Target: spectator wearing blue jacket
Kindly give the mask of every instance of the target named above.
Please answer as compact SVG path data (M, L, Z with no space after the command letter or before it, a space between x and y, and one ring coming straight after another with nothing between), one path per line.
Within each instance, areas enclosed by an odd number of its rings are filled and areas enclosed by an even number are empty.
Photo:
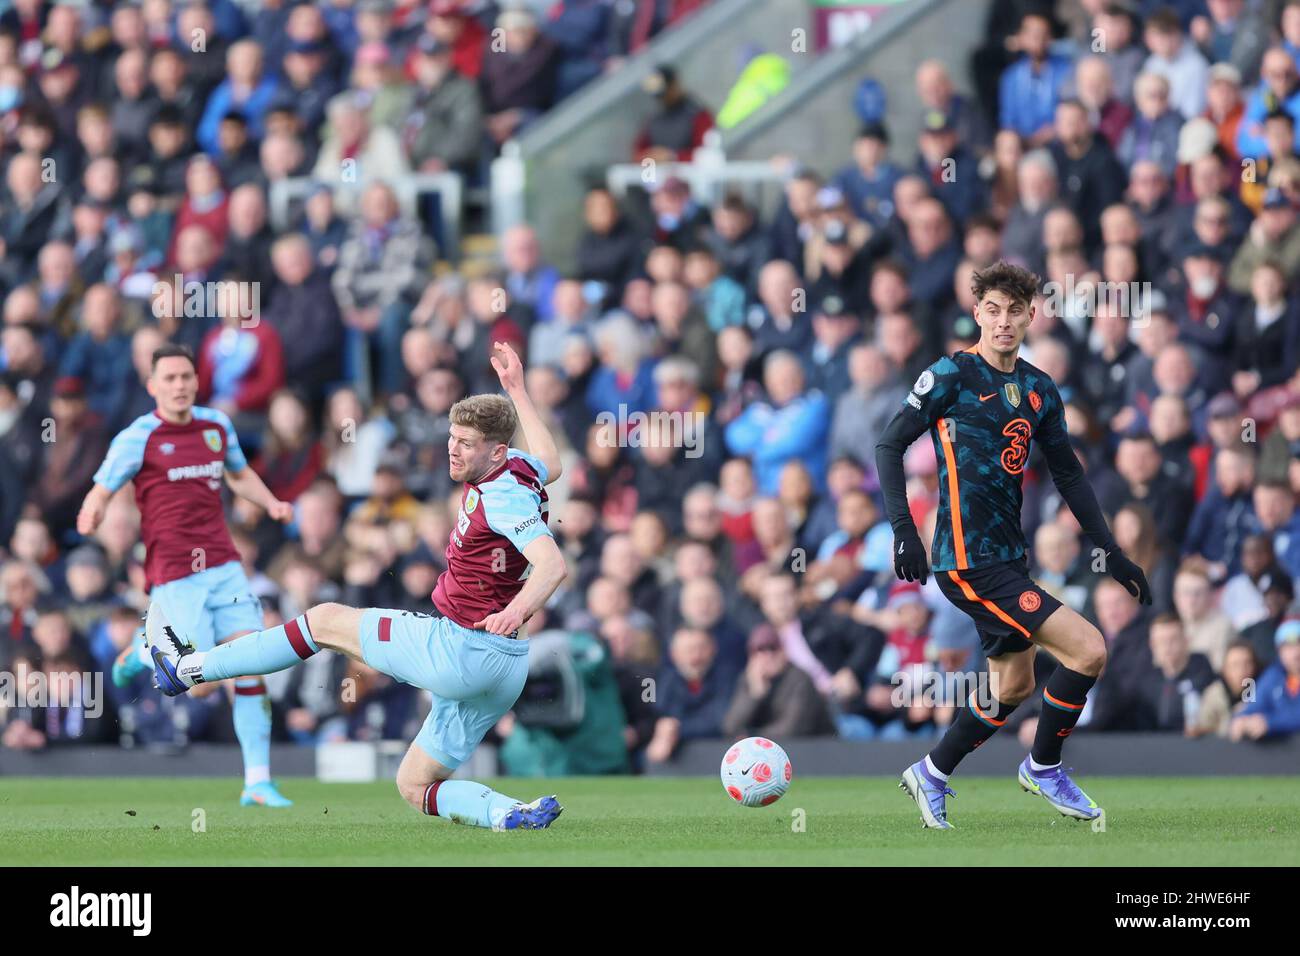
M657 700L659 716L652 739L646 748L646 758L653 763L662 763L668 760L682 741L722 737L722 726L738 677L737 671L718 655L716 643L708 631L682 627L673 635L669 648L669 663L663 667L658 677Z
M136 377L133 370L130 338L120 330L121 303L118 291L106 284L97 284L88 289L83 300L80 323L81 329L70 341L60 361L59 377L70 376L83 381L89 408L105 422L117 421L128 395L128 386Z
M824 490L827 467L827 439L831 408L825 396L819 390L805 391L805 375L802 362L793 352L778 350L768 356L764 364L764 383L768 398L751 405L727 426L725 437L729 451L752 459L760 495L772 496L777 494L781 469L790 461L797 460L806 466L818 490Z
M1051 53L1051 24L1041 13L1030 12L1023 15L1015 40L1023 55L1003 72L999 87L999 115L1001 128L1013 130L1037 146L1051 139L1055 109L1063 90L1073 73L1073 64L1068 58Z
M1296 149L1300 152L1300 82L1296 63L1284 49L1276 48L1265 53L1261 67L1261 81L1258 87L1249 97L1238 130L1236 146L1240 157L1258 159L1268 156L1269 152L1265 130L1265 121L1269 114L1280 108L1296 119Z
M263 119L280 89L276 77L265 74L262 49L254 40L243 40L231 45L226 56L227 78L214 89L208 100L198 126L196 140L206 153L215 156L219 152L218 133L221 121L229 112L241 113L246 118L250 136L260 142L264 132Z
M657 393L653 378L655 360L648 356L648 341L635 320L625 313L618 313L603 321L596 330L595 338L600 365L592 374L586 393L586 403L593 416L612 415L616 422L623 421L634 412L648 412L656 407Z
M1212 564L1225 566L1227 577L1241 572L1240 556L1241 546L1246 536L1259 531L1259 522L1254 510L1251 490L1254 483L1256 466L1253 456L1239 445L1219 449L1215 457L1213 482L1193 512L1184 542L1183 556L1199 555Z
M831 182L848 201L857 217L870 223L878 229L886 226L894 213L893 194L895 185L902 174L901 170L888 159L889 140L886 128L879 121L863 125L854 141L852 149L853 163L837 172Z
M1300 616L1293 613L1283 620L1274 635L1279 658L1261 674L1253 698L1230 723L1229 736L1234 740L1284 737L1300 731Z

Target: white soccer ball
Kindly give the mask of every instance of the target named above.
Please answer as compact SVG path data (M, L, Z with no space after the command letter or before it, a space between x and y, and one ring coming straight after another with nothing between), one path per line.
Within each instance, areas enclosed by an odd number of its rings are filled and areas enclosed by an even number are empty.
M721 765L721 780L723 788L732 799L747 807L767 806L779 799L788 790L792 777L792 766L784 750L773 741L762 737L749 737L734 744L725 752Z

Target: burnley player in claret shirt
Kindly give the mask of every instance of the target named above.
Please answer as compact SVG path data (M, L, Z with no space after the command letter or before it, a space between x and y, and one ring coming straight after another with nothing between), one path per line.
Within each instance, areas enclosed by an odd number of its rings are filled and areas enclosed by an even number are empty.
M223 411L196 405L198 382L193 356L185 346L165 345L154 352L147 389L156 402L155 411L137 418L113 440L78 516L78 532L91 535L102 521L108 501L127 481L132 481L146 550L145 570L152 601L203 650L263 627L262 605L252 592L225 522L222 497L223 477L233 491L264 509L274 520L289 521L293 506L276 498L246 462L230 418ZM256 676L229 683L235 729L245 766L245 784L240 803L249 806L286 807L292 804L278 791L270 777L271 713L264 682ZM111 674L115 684L124 687L149 666L142 630L116 660ZM213 684L202 693L214 692L219 685Z
M1092 821L1102 812L1061 767L1062 746L1076 723L1106 659L1105 641L1098 629L1029 578L1021 516L1023 476L1033 442L1041 448L1057 490L1097 549L1106 571L1144 604L1152 603L1145 573L1119 550L1069 440L1061 397L1052 379L1017 354L1034 314L1039 278L1027 270L1000 262L973 275L974 317L981 334L976 346L938 360L920 375L876 446L876 459L881 489L894 534L894 563L898 578L925 583L931 566L946 598L973 619L989 664L989 694L973 693L936 748L905 771L900 785L917 802L925 827L950 829L946 812L947 782L960 760L994 734L1014 709L1035 690L1034 659L1038 646L1047 649L1058 663L1042 691L1043 706L1030 756L1018 768L1018 782L1025 791L1042 796L1065 816ZM939 467L939 506L929 558L909 510L903 466L905 449L927 431L932 438Z
M154 605L150 609L145 631L160 689L172 697L215 680L272 673L294 665L323 649L340 652L398 680L431 692L432 709L397 771L398 792L417 810L461 823L498 830L547 828L563 809L553 795L525 803L471 781L448 779L519 697L528 674L528 642L522 626L542 608L568 572L549 526L547 486L561 475L559 450L524 388L523 365L509 345L497 343L492 361L506 395L474 395L457 402L450 411L449 477L464 484L457 516L446 550L447 566L432 595L437 615L379 608L359 609L333 603L318 605L284 624L204 652L194 649L187 634ZM518 431L523 441L510 446Z

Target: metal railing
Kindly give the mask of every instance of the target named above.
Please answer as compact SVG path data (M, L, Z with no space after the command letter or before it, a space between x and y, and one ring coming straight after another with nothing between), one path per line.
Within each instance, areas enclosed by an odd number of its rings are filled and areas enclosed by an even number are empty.
M384 180L393 190L403 215L420 221L425 199L436 198L439 212L441 239L438 256L454 263L459 261L462 230L464 184L461 176L453 171L434 174L424 173L407 175L394 180ZM275 182L271 186L268 198L269 212L273 228L278 232L292 227L296 211L308 193L319 181L311 177L294 177ZM372 181L364 180L358 183L330 184L337 201L341 194L354 201Z

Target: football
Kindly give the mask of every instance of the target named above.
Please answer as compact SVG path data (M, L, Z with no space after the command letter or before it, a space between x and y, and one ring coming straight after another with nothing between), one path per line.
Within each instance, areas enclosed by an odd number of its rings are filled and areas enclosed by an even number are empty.
M734 744L725 752L721 765L721 782L726 793L737 802L748 807L769 806L786 793L792 778L792 766L784 750L773 741L762 737L749 737Z

